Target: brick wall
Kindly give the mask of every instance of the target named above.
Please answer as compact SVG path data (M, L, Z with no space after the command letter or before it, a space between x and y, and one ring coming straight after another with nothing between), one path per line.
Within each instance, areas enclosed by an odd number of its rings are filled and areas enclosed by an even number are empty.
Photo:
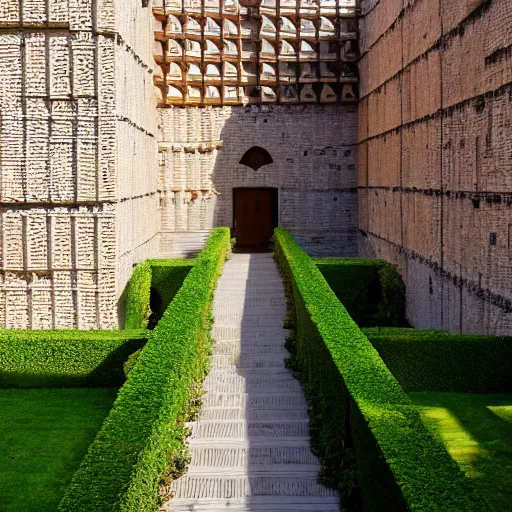
M368 0L361 2L360 39L362 55L360 63L361 85L358 137L359 167L358 171L360 228L359 243L361 255L384 256L400 265L408 289L408 315L414 326L493 334L510 333L512 328L512 172L512 0Z
M202 232L214 226L233 226L233 187L273 187L278 189L279 203L279 224L291 230L311 254L355 255L356 249L357 204L356 183L356 108L349 106L325 106L315 105L289 106L256 105L248 107L194 107L161 109L162 140L160 144L162 187L165 192L162 213L162 230L173 233L197 232L200 237ZM253 146L264 147L273 158L273 163L256 171L238 163L245 152Z

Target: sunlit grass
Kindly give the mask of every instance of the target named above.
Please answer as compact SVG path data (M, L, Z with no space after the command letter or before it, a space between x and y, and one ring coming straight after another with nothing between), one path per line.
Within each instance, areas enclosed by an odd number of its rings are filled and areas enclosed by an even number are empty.
M55 512L67 486L110 409L117 395L117 390L110 388L69 388L65 389L0 389L0 512Z
M491 504L493 510L500 511L510 510L512 495L512 394L433 393L424 392L420 393L410 393L411 399L419 406L424 423L438 439L440 439L454 459L469 478L473 479L475 485Z

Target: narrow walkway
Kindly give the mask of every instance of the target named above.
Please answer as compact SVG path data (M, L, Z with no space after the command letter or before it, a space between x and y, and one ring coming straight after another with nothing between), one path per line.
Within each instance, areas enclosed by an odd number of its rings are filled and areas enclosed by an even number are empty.
M164 506L164 510L176 512L193 511L254 511L277 512L291 511L330 512L338 511L338 495L318 483L319 461L310 451L308 418L305 400L299 383L284 366L284 360L289 354L283 346L288 332L282 328L285 312L285 300L281 279L271 254L235 254L225 265L214 298L215 323L212 334L216 340L211 371L204 384L203 406L197 422L192 423L190 443L192 458L188 473L173 484L174 497Z

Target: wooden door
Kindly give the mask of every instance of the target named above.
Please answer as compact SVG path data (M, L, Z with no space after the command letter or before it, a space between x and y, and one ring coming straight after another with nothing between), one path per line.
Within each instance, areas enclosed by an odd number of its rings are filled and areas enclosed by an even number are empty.
M234 212L235 234L237 241L237 247L256 249L268 248L275 224L274 220L276 207L275 202L276 191L272 189L256 188L248 188L244 189L234 189Z

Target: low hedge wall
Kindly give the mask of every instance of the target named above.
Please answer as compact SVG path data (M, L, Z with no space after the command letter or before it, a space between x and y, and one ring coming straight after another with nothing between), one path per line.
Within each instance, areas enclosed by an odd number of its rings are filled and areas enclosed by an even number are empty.
M89 331L67 330L39 331L17 330L0 331L0 388L11 387L32 388L41 387L81 387L85 386L100 387L119 387L124 381L123 364L130 355L142 347L146 343L147 332L143 330L131 331Z
M384 260L356 258L323 258L313 260L327 282L355 322L360 326L403 326L407 325L405 318L405 286L397 268Z
M180 288L193 265L193 260L179 259L150 259L136 266L126 288L124 297L125 305L125 329L152 328L156 325ZM155 297L160 299L153 304Z
M188 419L191 403L194 399L207 370L208 356L211 350L209 331L211 324L210 310L214 289L224 261L230 251L230 237L228 228L213 229L206 248L197 256L193 267L176 296L155 329L132 370L111 411L68 488L59 508L60 512L115 512L154 512L159 502L159 486L171 466L183 458L185 430L182 423Z
M488 506L478 495L442 445L429 434L410 400L371 344L352 319L325 280L316 265L300 248L288 232L278 228L275 232L275 256L289 292L288 301L292 308L287 319L296 327L288 345L292 354L291 365L297 370L307 396L311 411L311 428L315 451L321 456L323 468L322 481L341 491L343 506L363 506L366 511L477 511L488 510ZM354 484L356 474L360 493Z
M179 290L188 274L193 266L193 260L188 259L150 259L148 261L151 267L152 276L151 283L151 290L152 294L156 293L159 300L151 302L152 296L150 300L151 313L148 327L153 328L159 321Z
M150 295L152 275L151 265L148 260L137 265L134 270L125 290L125 329L137 329L141 328L145 329L147 327L151 311L150 308Z
M467 335L455 335L441 331L415 331L411 329L377 329L363 330L390 370L406 392L424 391L488 393L512 391L512 337L498 337Z

